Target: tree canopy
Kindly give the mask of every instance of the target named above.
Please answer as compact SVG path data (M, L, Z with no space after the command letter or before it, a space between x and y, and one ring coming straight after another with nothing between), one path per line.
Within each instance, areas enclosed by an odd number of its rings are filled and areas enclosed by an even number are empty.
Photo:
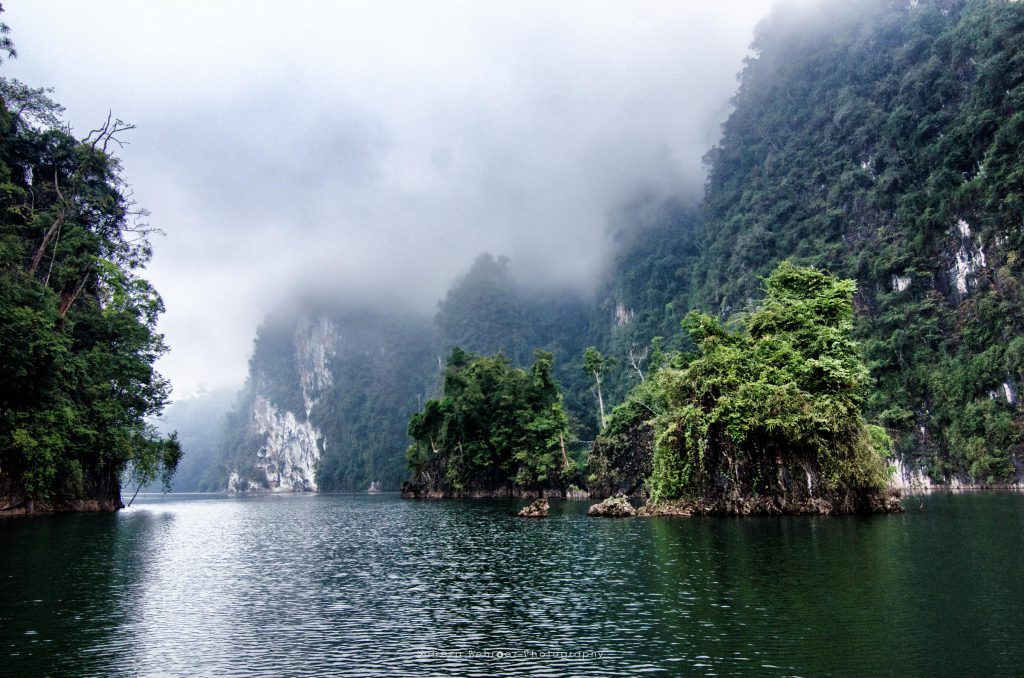
M569 430L559 388L553 377L553 356L549 353L537 350L530 371L514 367L502 353L487 357L470 354L456 347L449 356L445 370L443 394L440 399L428 401L409 421L409 434L414 442L407 452L414 482L446 494L557 487L575 480L577 464L566 452Z
M888 477L885 458L891 449L884 429L868 424L861 413L871 380L852 332L854 283L812 268L801 268L784 261L764 282L765 299L754 312L735 318L729 326L703 312L690 312L683 324L697 350L677 355L671 364L640 385L627 403L615 409L604 446L615 450L614 436L624 435L631 422L645 422L654 440L650 495L654 502L685 497L702 497L731 502L753 496L857 502L857 495L882 490Z
M164 303L147 281L136 274L151 255L145 212L134 204L111 148L122 142L118 135L131 127L111 119L83 139L76 139L61 118L62 108L50 99L50 92L4 78L0 80L0 494L6 496L8 506L39 501L60 505L89 498L117 506L123 476L140 483L170 477L182 452L174 436L161 437L145 419L160 412L168 397L169 385L153 368L154 360L167 349L155 325Z

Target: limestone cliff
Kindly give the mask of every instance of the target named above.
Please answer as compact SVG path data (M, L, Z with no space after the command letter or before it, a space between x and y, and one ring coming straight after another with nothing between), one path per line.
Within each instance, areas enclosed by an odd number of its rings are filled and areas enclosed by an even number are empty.
M334 384L330 364L335 355L338 329L329 318L322 316L312 317L304 313L298 317L290 341L279 341L284 337L271 337L276 349L284 348L288 354L266 363L256 359L262 356L258 348L252 363L252 396L249 404L246 443L250 450L232 470L228 479L228 490L232 492L246 491L299 492L318 490L316 472L323 448L323 437L320 431L310 420L310 414L326 390ZM280 383L281 376L294 377L295 383Z
M233 414L228 417L227 460L222 473L230 492L366 491L371 487L394 491L405 476L406 421L432 384L435 362L429 325L424 320L379 312L307 305L268 317L257 333L248 380Z

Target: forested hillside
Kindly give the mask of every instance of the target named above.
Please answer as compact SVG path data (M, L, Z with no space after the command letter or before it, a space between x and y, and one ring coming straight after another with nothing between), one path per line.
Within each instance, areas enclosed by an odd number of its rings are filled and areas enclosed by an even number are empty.
M419 341L430 367L415 374L439 387L439 358L455 346L477 354L504 353L514 366L527 367L534 348L550 350L575 439L588 441L599 431L598 378L608 412L673 351L696 349L679 325L689 310L701 310L725 319L742 318L762 295L762 281L781 261L824 269L855 282L853 332L867 359L866 416L887 428L906 467L941 481L998 482L1018 478L1024 439L1024 419L1018 394L1024 376L1024 110L1024 10L1018 2L930 0L908 2L823 0L812 5L788 5L770 15L759 28L719 143L706 154L708 176L702 202L642 194L612 218L610 262L593 298L522 285L508 260L482 254L440 303L434 336ZM600 375L584 369L583 348L593 345L603 354ZM630 458L631 473L650 471L650 448L645 459Z
M663 279L673 286L666 310L700 308L726 317L749 309L764 276L781 260L825 267L857 282L855 333L864 345L874 381L867 409L893 432L900 454L935 477L996 481L1013 477L1020 462L1023 420L1018 397L1024 366L1024 281L1021 254L1024 243L1024 110L1024 8L1012 2L826 2L776 12L761 25L719 144L706 155L709 171L702 226L695 232L697 253L683 250L669 231L621 259L615 281L653 276L657 252L676 250L663 269L680 273ZM646 338L665 332L656 314L640 330ZM622 299L636 299L636 293L621 290Z
M121 505L121 480L129 482L130 490L159 478L166 482L182 454L174 435L161 436L146 420L161 411L170 387L152 366L165 347L154 326L164 307L158 293L137 273L150 257L149 228L122 177L120 164L113 153L131 126L113 118L79 139L61 119L63 110L44 90L0 77L0 513L72 509L113 510ZM0 27L0 55L15 56L5 25Z
M256 335L248 380L227 420L220 458L213 472L221 481L218 489L296 491L364 491L374 484L395 491L407 476L405 456L407 419L430 395L439 369L433 352L434 336L428 320L380 311L307 303L292 311L276 313L266 319Z
M596 431L597 407L589 391L590 383L580 364L582 353L590 338L593 319L592 302L587 296L572 291L544 289L517 279L511 269L515 264L507 258L484 253L476 258L466 274L456 279L438 306L434 320L437 330L437 356L446 356L455 347L474 353L488 355L500 352L516 366L526 368L532 363L535 349L551 352L553 359L553 373L563 390L572 427L578 435L587 436Z
M300 311L274 313L265 320L256 337L248 380L233 411L229 415L211 476L234 489L361 491L373 484L395 491L408 476L406 455L408 419L427 401L442 394L444 358L455 347L476 353L503 353L511 366L529 367L536 346L553 353L546 367L553 377L575 386L572 414L576 430L591 431L595 409L586 378L576 360L582 349L589 320L587 302L576 295L534 294L513 278L507 259L481 253L440 302L434 319L379 310L344 309L342 301L300 305ZM579 452L566 434L570 454Z

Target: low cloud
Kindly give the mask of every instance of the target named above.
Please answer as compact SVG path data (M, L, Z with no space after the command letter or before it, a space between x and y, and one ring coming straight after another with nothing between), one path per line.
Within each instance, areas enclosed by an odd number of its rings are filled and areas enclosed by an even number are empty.
M155 241L156 254L147 274L163 294L168 308L161 325L173 352L160 364L181 395L204 383L214 387L242 381L255 327L269 309L312 287L357 300L365 296L415 312L430 313L448 285L482 250L510 256L518 273L536 282L584 289L592 283L606 257L608 217L633 196L697 194L704 179L700 158L715 141L756 23L770 8L766 0L719 3L640 2L392 3L247 2L182 3L117 1L11 3L5 16L21 58L2 67L3 73L37 86L53 86L72 124L85 131L109 109L139 126L123 154L128 182L166 236Z

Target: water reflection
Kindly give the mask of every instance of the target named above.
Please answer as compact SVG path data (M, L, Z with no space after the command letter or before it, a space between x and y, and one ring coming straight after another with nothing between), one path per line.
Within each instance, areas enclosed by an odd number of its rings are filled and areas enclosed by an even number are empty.
M133 640L129 631L137 616L151 565L145 555L151 540L175 516L144 513L126 517L107 515L76 515L24 520L14 519L0 523L4 548L0 557L0 629L4 656L16 658L19 674L36 676L45 672L102 673L109 666L128 666Z
M392 496L153 499L117 516L73 516L0 522L0 669L19 674L333 674L372 675L417 672L468 675L566 675L762 673L776 674L867 673L1013 671L1024 655L1015 642L1024 619L1012 593L1024 537L1024 495L949 496L928 497L924 511L874 518L588 519L584 503L552 501L552 518L533 522L513 517L521 501L403 502Z

